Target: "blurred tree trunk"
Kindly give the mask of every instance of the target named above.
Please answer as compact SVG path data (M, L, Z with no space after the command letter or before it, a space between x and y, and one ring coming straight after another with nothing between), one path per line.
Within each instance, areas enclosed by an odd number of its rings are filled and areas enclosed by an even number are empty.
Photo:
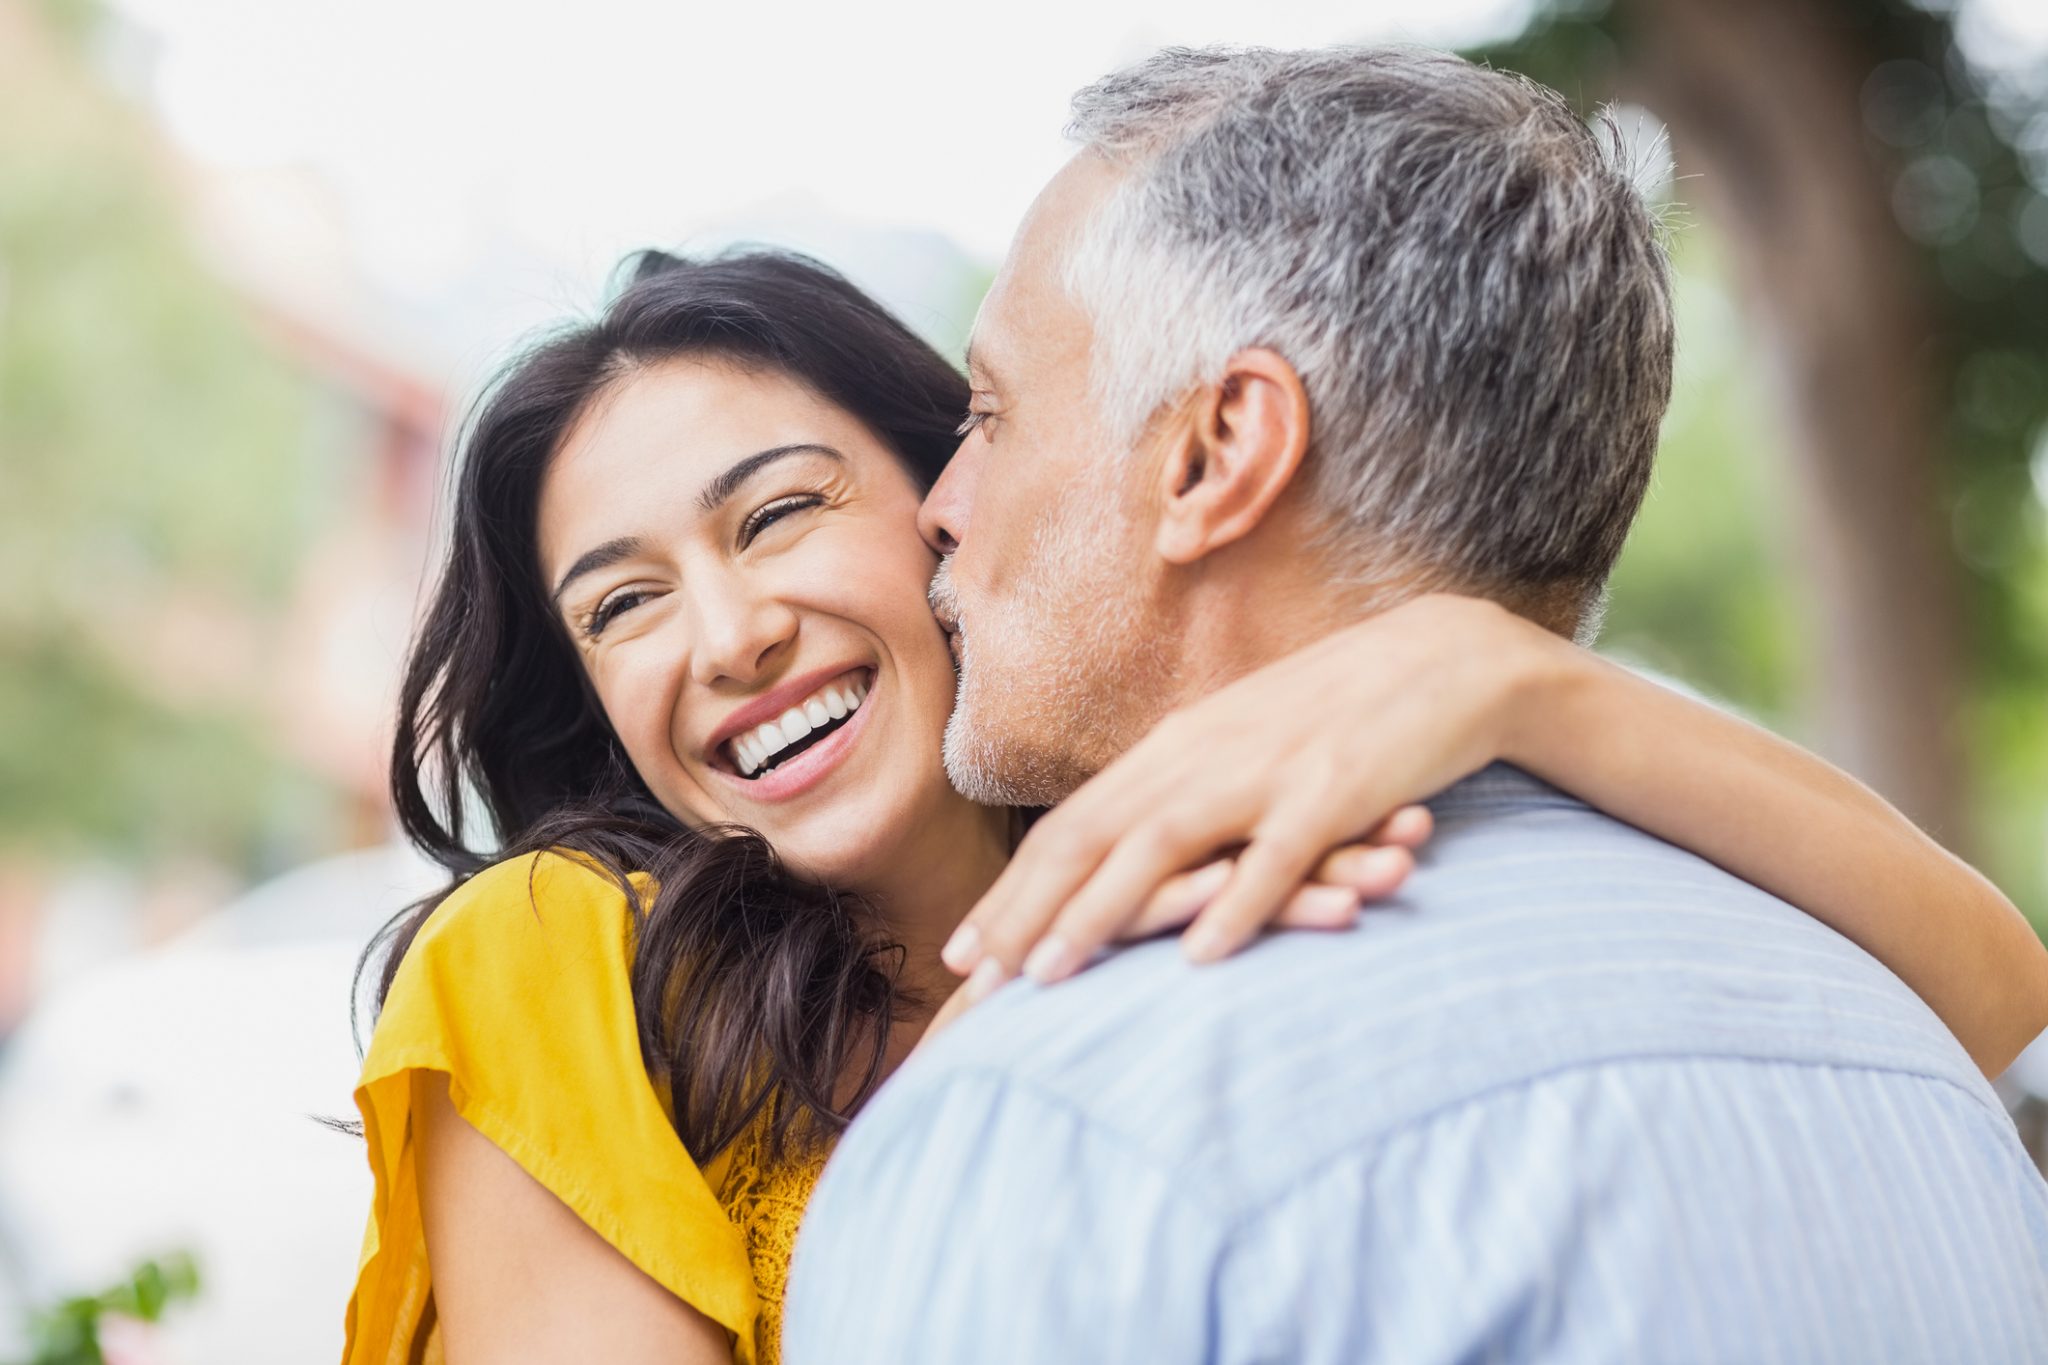
M1917 256L1891 209L1889 176L1864 131L1860 94L1872 61L1855 20L1825 0L1621 0L1613 16L1622 34L1621 94L1651 109L1668 125L1686 186L1732 246L1738 289L1764 346L1793 438L1803 554L1816 591L1816 640L1824 743L1837 758L1951 846L1967 843L1962 721L1966 666L1961 585L1941 509L1942 417L1933 315Z

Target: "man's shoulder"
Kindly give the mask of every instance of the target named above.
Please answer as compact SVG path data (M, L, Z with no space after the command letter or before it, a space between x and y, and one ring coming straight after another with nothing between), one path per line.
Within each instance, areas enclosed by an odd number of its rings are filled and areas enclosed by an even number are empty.
M1276 934L1222 965L1190 967L1170 939L1134 947L1051 989L1014 984L972 1013L906 1072L905 1091L943 1088L971 1075L1035 1094L1171 1164L1201 1163L1221 1144L1310 1161L1317 1141L1355 1148L1356 1144L1500 1088L1572 1068L1655 1059L1721 1058L1914 1072L1988 1094L1962 1050L1904 984L1855 946L1797 910L1705 862L1510 770L1493 769L1453 789L1438 806L1439 832L1405 894L1342 934Z
M875 1358L959 1358L956 1341L997 1342L1018 1359L1355 1359L1369 1340L1389 1359L1476 1358L1560 1327L1552 1306L1578 1306L1584 1330L1641 1358L1738 1357L1754 1341L1795 1340L1814 1323L1863 1332L1859 1360L1953 1308L1957 1328L1929 1339L1925 1359L1978 1332L1969 1358L2018 1359L2040 1334L2031 1313L2048 1235L2048 1194L1969 1059L1903 985L1824 926L1692 857L1512 775L1494 774L1438 806L1440 834L1407 894L1345 934L1276 934L1226 963L1193 968L1170 939L1119 953L1055 987L1007 986L907 1064L849 1130L812 1199L793 1273L790 1358L827 1359L847 1341L945 1343L946 1350L879 1350ZM1457 1284L1470 1348L1447 1348L1441 1303L1414 1286ZM1973 1303L2012 1305L1980 1330ZM874 1256L876 1228L891 1228L887 1265Z

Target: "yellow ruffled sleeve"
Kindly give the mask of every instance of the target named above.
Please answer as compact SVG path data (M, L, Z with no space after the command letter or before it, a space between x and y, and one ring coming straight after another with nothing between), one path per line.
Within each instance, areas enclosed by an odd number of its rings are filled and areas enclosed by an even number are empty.
M411 1073L420 1070L444 1073L457 1111L639 1268L733 1334L739 1365L754 1365L759 1305L745 1238L713 1193L724 1159L703 1171L685 1150L642 1060L629 981L633 915L616 882L570 855L547 853L511 860L476 875L436 908L404 958L378 1019L355 1098L363 1120L374 1181L373 1205L354 1292L347 1308L344 1365L404 1365L437 1358L410 1111Z

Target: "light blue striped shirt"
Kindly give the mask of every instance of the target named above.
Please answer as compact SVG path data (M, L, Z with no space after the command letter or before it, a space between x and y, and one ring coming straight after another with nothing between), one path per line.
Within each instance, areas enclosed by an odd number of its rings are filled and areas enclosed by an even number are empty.
M1848 941L1772 897L1515 771L1495 766L1438 798L1439 832L1405 895L1350 934L1279 934L1224 965L1190 969L1171 941L1127 950L1059 987L1009 986L904 1068L849 1131L817 1190L796 1254L784 1342L788 1365L1373 1362L2048 1362L2048 1191L1967 1055L1908 989Z

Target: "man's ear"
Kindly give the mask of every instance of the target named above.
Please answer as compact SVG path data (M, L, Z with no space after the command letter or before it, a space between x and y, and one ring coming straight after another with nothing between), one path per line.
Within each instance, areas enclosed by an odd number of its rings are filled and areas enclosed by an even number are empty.
M1292 364L1270 349L1254 348L1233 355L1220 382L1202 387L1179 415L1162 469L1156 549L1170 563L1189 564L1252 533L1296 477L1309 441L1309 406L1305 389Z

